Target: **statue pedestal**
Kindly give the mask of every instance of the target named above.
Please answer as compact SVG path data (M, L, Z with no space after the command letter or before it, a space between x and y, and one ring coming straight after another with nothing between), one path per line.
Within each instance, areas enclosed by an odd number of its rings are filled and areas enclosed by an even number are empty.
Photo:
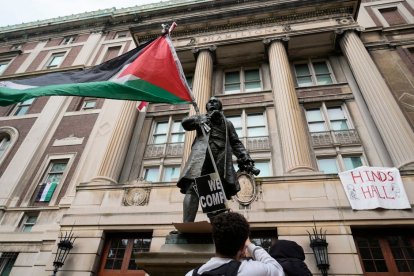
M203 222L185 223L175 223L173 224L178 231L172 231L166 238L165 244L161 246L160 250L156 252L137 253L135 255L138 266L145 270L150 276L180 276L184 275L191 270L202 265L214 256L215 250L211 235L211 226L208 222L204 221Z

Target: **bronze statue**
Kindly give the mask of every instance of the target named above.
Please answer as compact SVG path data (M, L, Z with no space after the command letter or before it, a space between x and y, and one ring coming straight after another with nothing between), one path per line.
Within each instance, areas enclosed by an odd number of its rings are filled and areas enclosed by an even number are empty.
M233 166L232 157L232 152L238 159L239 168L250 173L257 175L260 171L254 167L254 162L250 157L247 151L242 143L239 139L233 125L230 120L226 119L222 111L222 104L219 99L212 96L206 105L207 114L203 115L197 115L184 118L182 122L183 128L187 131L197 130L197 134L192 146L192 150L184 169L177 184L180 189L181 193L185 194L183 205L183 222L194 222L198 208L199 202L198 196L194 189L195 182L194 178L215 172L207 147L208 144L211 149L224 190L227 199L231 199L240 189L235 170ZM206 135L203 135L202 127L204 127Z

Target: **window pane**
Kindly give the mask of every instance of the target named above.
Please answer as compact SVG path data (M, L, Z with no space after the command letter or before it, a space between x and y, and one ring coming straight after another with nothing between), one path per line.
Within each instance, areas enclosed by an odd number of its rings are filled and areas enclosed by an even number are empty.
M225 75L225 84L231 84L240 83L240 76L239 72L227 72Z
M247 137L256 137L267 136L267 132L265 127L249 127L247 130Z
M150 248L151 240L150 238L139 238L137 239L133 239L133 246L132 250L128 267L129 270L137 270L141 269L136 263L136 259L135 257L136 253L144 252L148 252Z
M264 119L264 115L262 114L249 114L247 117L247 124L249 127L254 126L264 126L265 124Z
M5 71L8 65L8 63L11 61L6 60L8 61L0 61L0 75Z
M185 132L181 124L181 121L174 121L172 128L172 132L171 141L173 143L180 143L184 142L185 134Z
M312 132L322 132L326 131L325 126L325 124L323 123L310 123L308 124L309 128L309 131Z
M155 133L156 134L162 134L167 133L168 129L168 122L160 122L156 124Z
M240 92L240 86L239 84L235 84L227 85L226 83L225 88L225 93L236 93Z
M154 140L153 143L156 144L163 144L167 142L167 136L166 134L164 135L160 135L154 136Z
M324 85L331 84L333 83L332 79L330 75L318 75L316 76L317 82L317 84L320 85Z
M151 168L146 168L144 171L144 179L149 182L154 182L158 181L159 177L159 169L158 167L155 167Z
M259 177L264 177L271 176L270 163L269 161L258 161L256 162L255 163L255 167L258 169L260 169L260 172Z
M231 121L235 129L237 134L239 137L243 137L242 130L242 120L240 116L230 116L225 118Z
M338 173L338 170L335 158L328 158L326 159L318 159L318 164L319 170L327 174L332 173Z
M261 83L259 82L247 82L249 83L245 83L245 91L248 92L260 91L261 89Z
M240 92L240 76L239 72L227 72L225 75L225 92L228 93L235 93Z
M246 92L257 91L261 90L260 74L258 69L253 69L255 70L246 70L245 73L245 88Z
M324 121L322 117L322 115L320 109L309 109L305 111L307 112L306 113L307 121L310 122L315 122Z
M360 157L353 156L355 157L344 157L343 159L345 166L346 170L349 170L362 166L362 161Z
M245 73L245 81L260 81L260 77L259 70L257 69L253 69L255 70L246 70Z
M330 73L327 65L326 62L314 62L313 65L315 72L317 75L322 74L328 74Z
M53 163L51 168L50 172L53 173L63 172L65 170L67 163Z
M10 137L5 137L0 140L0 157L2 156L9 146L11 142L10 139Z
M124 256L125 250L128 240L119 238L114 238L111 242L110 248L109 248L107 257L105 265L105 269L117 270L121 269L122 263Z
M176 133L177 132L184 132L184 130L182 126L181 121L174 121L172 129L172 132Z
M296 76L300 77L301 76L310 76L310 71L307 64L295 64L295 66Z
M346 119L346 118L342 109L342 107L329 107L328 109L327 107L329 119L332 120L339 120Z
M311 77L297 77L298 86L301 87L309 86L313 85L313 83Z
M331 121L331 124L332 130L348 130L348 126L346 122L346 120L342 120L338 121Z
M180 174L180 168L179 166L176 166L172 167L166 167L164 171L163 181L166 182L170 182L178 179Z
M49 68L51 68L58 67L62 61L64 56L63 54L58 54L60 55L54 55L52 56L50 61L48 65L46 66Z
M91 109L95 108L96 104L96 100L87 100L89 101L85 101L83 104L83 107L81 108L86 109Z
M193 76L186 76L186 81L189 87L192 89L193 83Z

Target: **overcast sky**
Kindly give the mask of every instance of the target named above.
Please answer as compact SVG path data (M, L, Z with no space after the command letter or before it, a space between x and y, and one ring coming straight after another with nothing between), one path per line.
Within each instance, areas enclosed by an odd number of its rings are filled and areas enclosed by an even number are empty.
M115 7L116 8L124 8L139 5L144 5L150 3L154 3L161 2L161 0L11 0L2 0L0 3L1 8L0 11L0 27L4 26L30 22L75 14L109 8Z

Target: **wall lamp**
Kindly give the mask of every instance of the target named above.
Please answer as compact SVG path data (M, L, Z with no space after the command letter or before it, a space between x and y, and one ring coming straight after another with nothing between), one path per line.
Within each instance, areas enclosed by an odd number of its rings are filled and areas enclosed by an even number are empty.
M62 232L61 234L60 241L59 240L57 252L53 263L54 268L53 273L52 275L55 276L60 268L64 265L66 259L71 249L73 248L73 244L76 238L71 230L68 234L66 231L64 237Z
M310 243L310 247L312 248L315 258L318 269L321 271L323 276L327 276L328 274L327 272L329 268L328 249L327 250L328 244L326 240L326 229L324 233L322 232L322 228L318 231L315 224L314 228L311 230L313 230L313 234L312 234L307 231L309 235Z

